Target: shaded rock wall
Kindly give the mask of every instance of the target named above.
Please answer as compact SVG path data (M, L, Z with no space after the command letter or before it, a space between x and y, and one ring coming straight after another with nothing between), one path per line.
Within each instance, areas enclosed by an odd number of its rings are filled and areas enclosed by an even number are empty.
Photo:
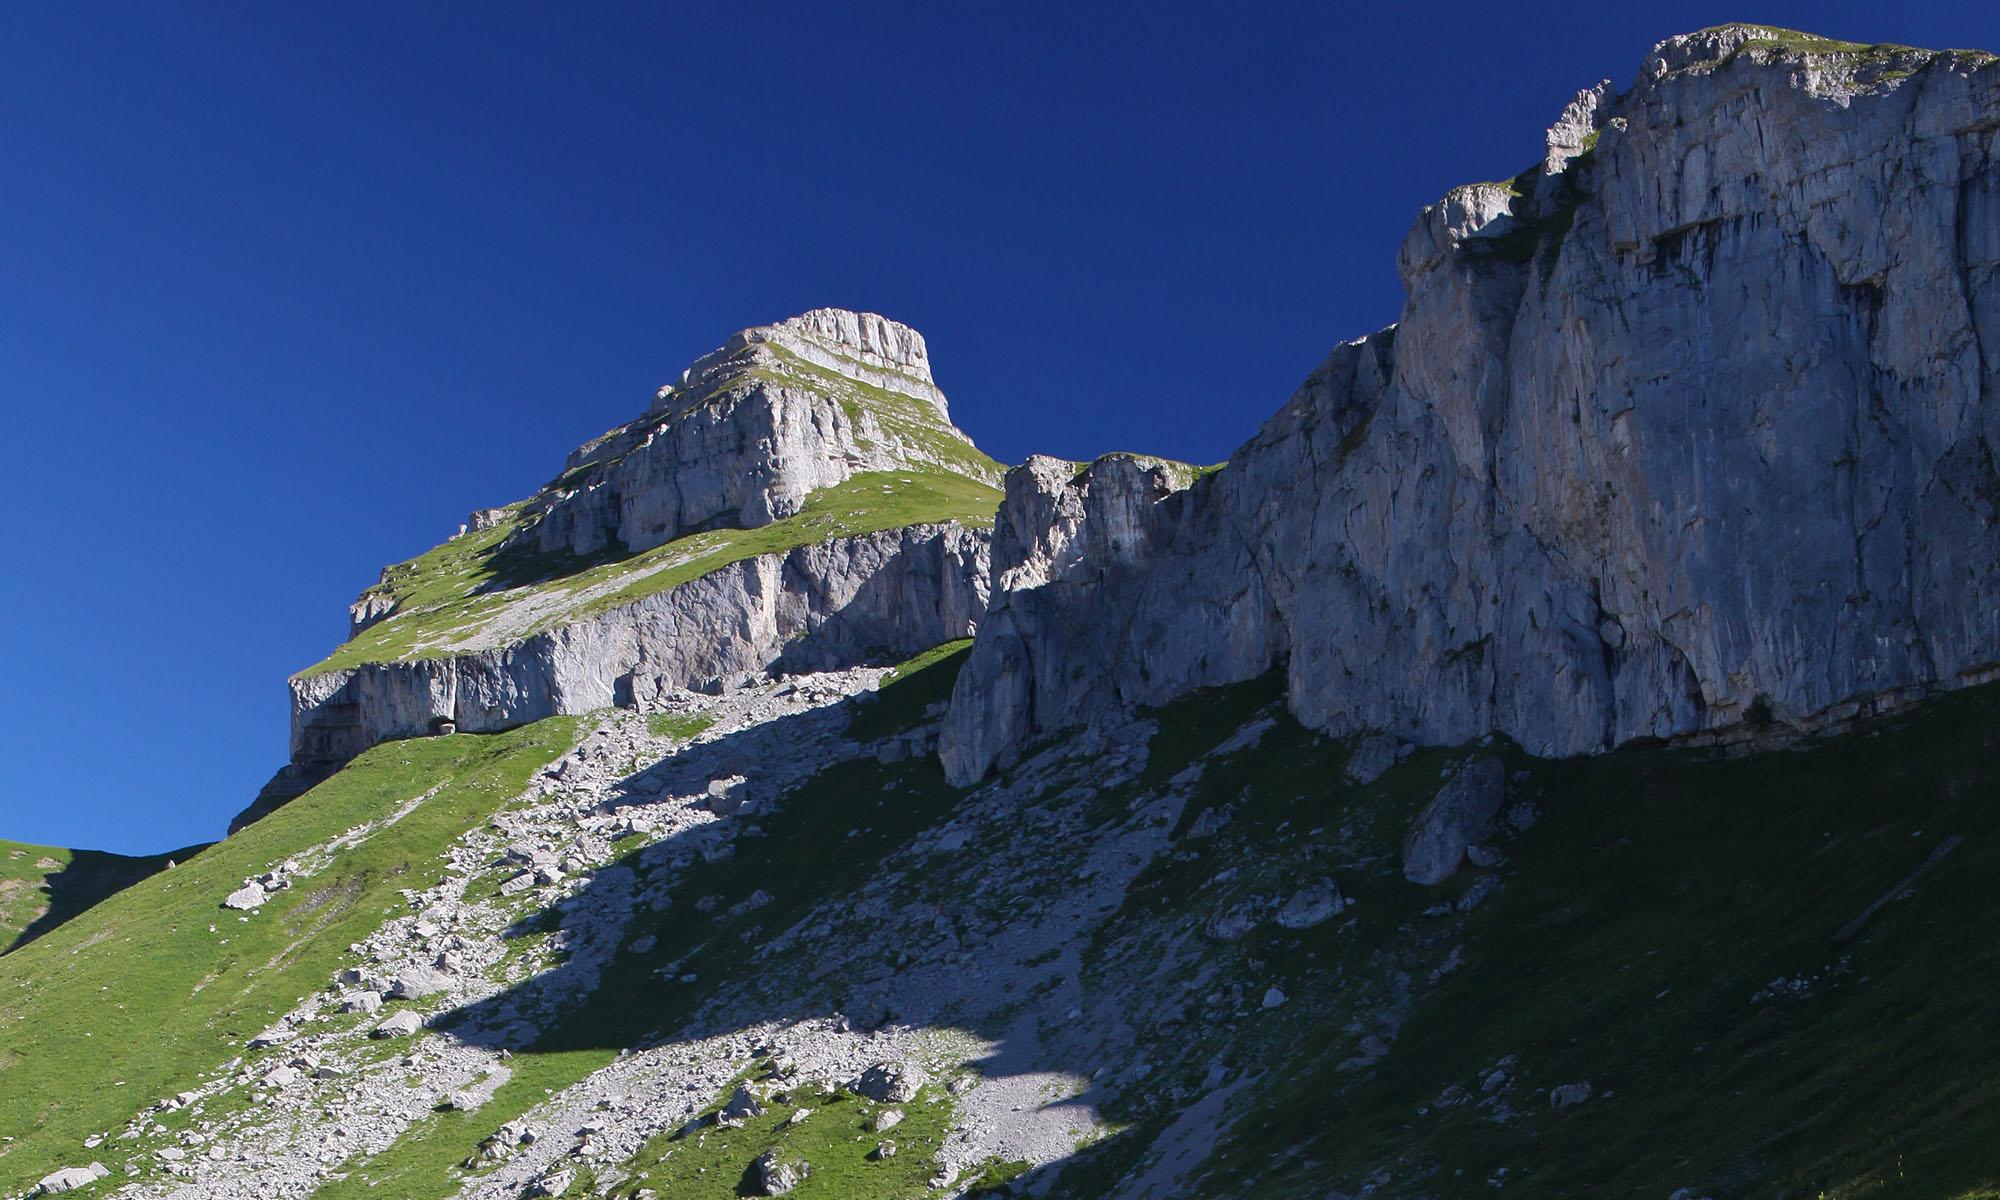
M1805 724L1893 697L1992 678L2000 649L2000 68L1985 56L1907 52L1828 56L1775 50L1741 27L1675 38L1655 50L1630 93L1581 92L1548 136L1542 163L1511 183L1463 187L1420 214L1398 257L1408 297L1398 326L1340 348L1221 472L1189 487L1104 464L1075 479L1041 461L1015 470L997 536L993 608L956 690L940 753L955 780L978 778L1036 732L1087 722L1109 704L1154 703L1196 686L1245 678L1285 662L1291 709L1311 727L1454 743L1498 731L1545 755L1734 726L1753 710Z

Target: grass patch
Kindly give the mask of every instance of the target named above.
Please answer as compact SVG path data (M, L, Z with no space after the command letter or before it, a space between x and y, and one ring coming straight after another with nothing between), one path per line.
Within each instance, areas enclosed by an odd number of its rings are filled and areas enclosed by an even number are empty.
M769 1151L810 1164L809 1177L788 1195L805 1200L908 1200L928 1194L927 1181L937 1171L939 1154L955 1108L942 1088L927 1087L908 1105L884 1106L847 1092L805 1086L766 1102L766 1112L737 1129L709 1126L656 1138L632 1160L634 1178L612 1194L625 1198L643 1186L679 1200L729 1200L762 1193L753 1187L752 1163ZM886 1133L871 1132L870 1125L884 1107L900 1107L906 1118ZM890 1157L875 1157L882 1142L893 1142L897 1151ZM793 1123L793 1114L808 1111L803 1121Z
M411 589L393 615L368 628L302 675L312 675L373 662L391 662L449 653L448 645L472 637L512 604L531 597L556 598L559 602L518 635L522 637L659 593L745 559L831 540L913 525L951 521L984 528L992 525L1002 493L981 481L941 470L858 473L840 485L811 493L800 514L754 529L721 529L685 536L635 556L591 563L572 562L573 571L521 587L499 586L507 577L494 562L505 553L500 529L460 538L406 564Z
M678 713L662 712L647 715L648 732L655 737L668 737L680 741L691 741L714 724L714 717L707 713Z
M126 1143L113 1139L86 1155L80 1145L91 1133L117 1132L134 1112L206 1075L308 994L327 985L351 943L362 940L403 904L398 889L430 887L440 880L442 851L525 787L530 775L574 743L575 719L554 718L502 734L391 742L366 751L330 780L236 835L118 893L0 961L0 1133L14 1140L0 1144L0 1194L19 1190L58 1166L100 1157L118 1173ZM219 904L244 878L348 830L393 812L413 797L441 784L441 790L385 833L368 837L246 919Z
M196 845L166 854L135 857L96 851L40 846L0 840L0 953L6 953L42 935L118 891L165 868L171 862L188 860L205 847Z

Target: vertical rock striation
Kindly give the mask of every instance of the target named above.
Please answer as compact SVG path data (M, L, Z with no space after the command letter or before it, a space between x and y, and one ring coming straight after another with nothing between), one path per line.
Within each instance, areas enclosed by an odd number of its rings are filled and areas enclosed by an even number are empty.
M1802 725L1839 718L1891 698L1993 678L2000 651L2000 67L1990 55L1851 46L1759 27L1732 25L1658 45L1629 92L1581 91L1548 134L1540 163L1509 183L1463 186L1421 213L1398 254L1408 298L1397 326L1340 347L1221 472L1191 485L1111 462L1074 477L1041 460L1012 472L996 536L992 606L952 702L941 751L951 777L967 782L1006 760L1033 733L1088 721L1107 704L1144 703L1286 665L1290 707L1305 724L1341 735L1371 729L1446 744L1498 731L1551 756L1731 727L1756 714Z

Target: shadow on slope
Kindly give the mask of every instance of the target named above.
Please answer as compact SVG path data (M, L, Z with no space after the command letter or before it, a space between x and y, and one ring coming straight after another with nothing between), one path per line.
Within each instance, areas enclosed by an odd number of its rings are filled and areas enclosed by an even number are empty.
M183 862L208 847L202 843L153 856L130 856L92 850L60 850L0 842L0 854L9 861L0 863L0 937L15 934L0 954L11 952L43 935L109 897L175 863ZM26 872L8 869L23 863L31 864Z
M1423 750L1367 788L1341 778L1347 746L1310 734L1280 713L1275 679L1196 695L1160 711L1144 776L1128 785L1095 788L1088 777L1116 754L1097 745L1030 759L1011 777L1042 771L1050 794L948 788L933 760L848 762L826 769L770 810L661 840L599 871L578 896L518 922L514 937L567 936L572 957L520 986L435 1022L454 1037L513 1050L519 1088L510 1107L441 1116L425 1147L404 1146L349 1176L356 1193L387 1182L436 1188L498 1123L632 1049L806 1020L964 1032L989 1048L967 1066L989 1086L1069 1078L1075 1092L1028 1103L1100 1113L1111 1135L1048 1167L985 1163L993 1188L1057 1197L1237 1197L1288 1184L1336 1197L1452 1194L1503 1186L1514 1196L1650 1195L1686 1185L1698 1196L1987 1196L1997 1187L1989 1147L2000 1140L2000 1024L1984 1019L2000 980L2000 916L1989 896L2000 848L2000 687L1957 694L1840 738L1732 759L1710 751L1639 749L1568 763L1537 762L1499 745L1530 828L1496 838L1504 861L1425 890L1400 877L1401 832L1461 750ZM625 783L630 795L688 794L727 770L749 775L791 735L781 721L663 762ZM1088 850L1157 826L1161 840L1105 907L1062 908L1108 861ZM1355 907L1335 921L1295 930L1269 920L1276 899L1329 875ZM893 705L861 717L880 738L919 724L925 704ZM987 953L1024 930L1050 933L1045 960ZM1268 914L1243 934L1217 934L1218 918L1248 908ZM732 1194L742 1162L682 1195ZM1224 751L1233 732L1268 718L1261 742ZM1584 1082L1591 1098L1557 1109L1555 1089ZM848 1196L826 1176L799 1196ZM956 829L970 840L945 853L939 835ZM893 904L869 890L894 879Z

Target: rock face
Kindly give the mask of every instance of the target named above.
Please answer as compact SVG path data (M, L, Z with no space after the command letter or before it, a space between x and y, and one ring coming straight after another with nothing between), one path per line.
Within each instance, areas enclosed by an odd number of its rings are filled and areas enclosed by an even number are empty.
M1533 167L1512 183L1462 187L1419 215L1398 256L1408 298L1397 326L1340 347L1220 473L1193 483L1115 459L1078 474L1050 459L1011 472L995 541L993 605L955 693L940 751L950 777L964 783L1009 760L1030 734L1089 722L1108 705L1159 702L1196 686L1240 680L1284 664L1292 712L1314 728L1454 744L1501 731L1540 755L1587 753L1632 739L1702 734L1765 718L1806 726L2000 674L2000 106L2000 68L1989 55L1879 49L1861 52L1756 27L1733 25L1660 44L1627 94L1589 88L1566 108Z
M745 559L679 586L516 642L447 657L375 664L293 678L292 763L307 770L336 765L383 739L422 735L446 717L464 732L492 731L544 717L618 705L644 707L662 694L682 689L717 690L746 675L838 668L878 658L904 657L972 633L987 601L987 534L952 523L907 527Z
M938 465L998 481L998 472L950 422L946 399L933 380L925 341L916 331L877 315L821 308L775 325L744 330L688 368L678 383L663 387L646 415L571 452L562 476L528 504L527 515L538 518L523 534L541 551L593 555L614 543L634 554L715 524L750 528L795 515L810 492L839 484L858 472Z
M770 671L820 670L903 657L972 633L987 604L987 533L975 525L1000 468L954 427L919 333L874 314L822 308L772 326L744 330L687 369L638 420L576 450L555 482L520 504L474 511L455 537L487 535L459 558L434 555L391 567L350 606L350 638L370 633L331 664L291 679L291 760L232 824L232 832L306 790L354 755L383 739L450 731L485 732L541 718L616 705L646 708L668 693L729 688ZM682 560L627 561L690 534L765 526L794 516L814 543L751 557L633 600L649 571L682 569L719 549L695 545ZM866 471L887 473L858 481L827 508L800 515L811 493L848 482ZM783 547L795 539L773 535L764 545ZM612 574L570 579L600 566Z

